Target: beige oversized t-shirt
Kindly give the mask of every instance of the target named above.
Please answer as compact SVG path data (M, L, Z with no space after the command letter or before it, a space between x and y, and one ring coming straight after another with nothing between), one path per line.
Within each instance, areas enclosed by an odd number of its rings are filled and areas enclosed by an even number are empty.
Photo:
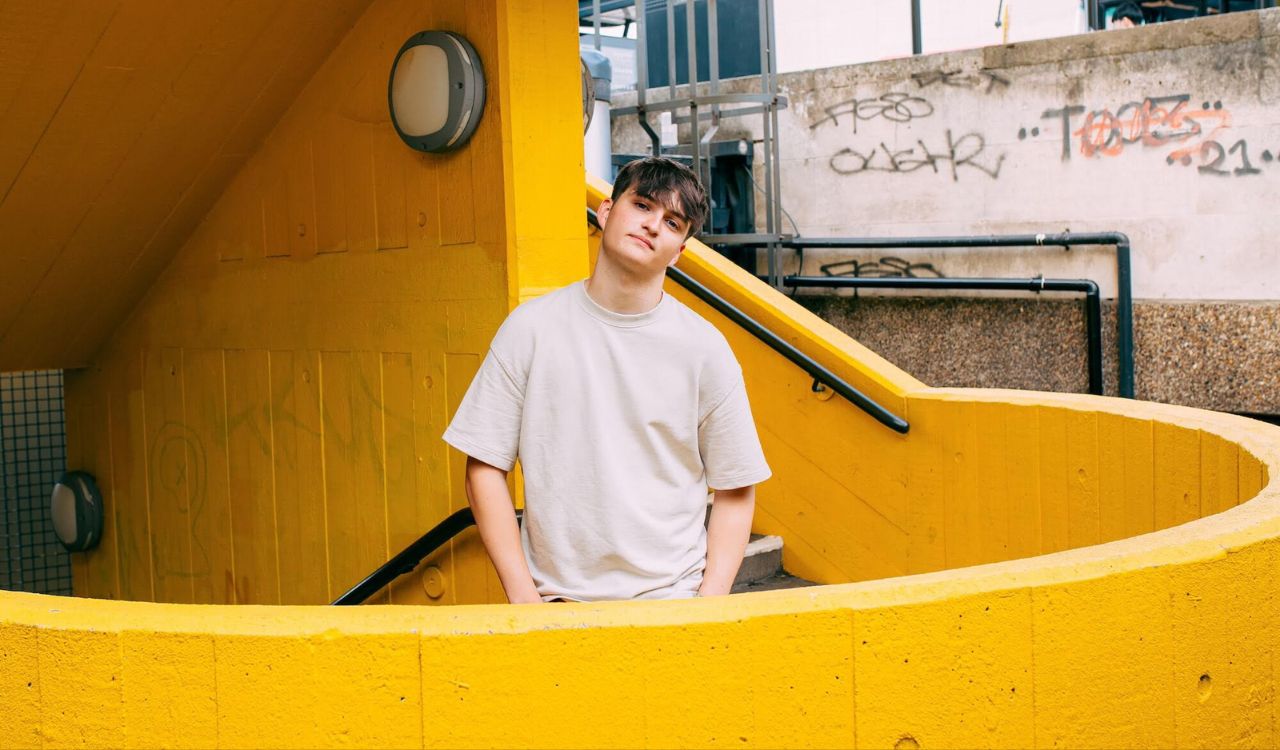
M652 311L636 315L617 314L594 303L580 282L522 304L504 321L443 439L460 451L506 471L519 459L524 473L526 511L520 535L534 584L544 599L593 600L692 596L700 585L706 557L706 489L730 489L757 484L770 476L753 423L740 369L724 337L708 322L667 294Z

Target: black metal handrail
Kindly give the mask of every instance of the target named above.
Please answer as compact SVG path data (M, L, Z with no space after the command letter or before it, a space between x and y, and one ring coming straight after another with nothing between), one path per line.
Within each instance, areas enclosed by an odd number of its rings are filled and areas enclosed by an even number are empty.
M681 270L671 266L667 270L668 277L728 318L813 377L816 382L828 387L887 427L901 434L909 432L909 423L893 413L814 360ZM595 211L587 208L588 219L594 227L599 227Z
M784 286L822 288L883 288L906 289L1023 291L1041 292L1050 291L1083 293L1086 297L1086 320L1089 394L1103 395L1103 359L1101 339L1101 305L1099 288L1095 281L1084 279L1077 280L1033 278L944 278L814 276L787 276L782 278Z
M467 507L453 513L403 550L374 571L368 576L332 602L333 606L361 604L378 591L400 576L412 572L421 561L441 547L462 531L476 523L471 508ZM522 517L522 511L516 510L517 521Z
M1117 287L1116 340L1118 356L1118 392L1121 397L1134 398L1133 306L1132 293L1131 249L1130 238L1125 233L1112 231L1089 233L1057 233L957 236L853 237L790 237L778 242L776 246L798 249L812 248L835 249L949 249L987 247L1006 248L1095 246L1114 246L1117 266ZM725 243L746 247L763 247L765 243L750 241ZM708 245L722 244L716 234L700 237Z

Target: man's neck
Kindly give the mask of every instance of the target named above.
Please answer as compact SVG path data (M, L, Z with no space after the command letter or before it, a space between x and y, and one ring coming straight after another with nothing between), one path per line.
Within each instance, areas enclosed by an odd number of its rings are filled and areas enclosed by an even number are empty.
M627 315L640 314L655 309L663 297L662 285L666 274L649 279L641 279L622 273L603 262L598 262L591 276L586 282L587 293L595 303L612 312Z

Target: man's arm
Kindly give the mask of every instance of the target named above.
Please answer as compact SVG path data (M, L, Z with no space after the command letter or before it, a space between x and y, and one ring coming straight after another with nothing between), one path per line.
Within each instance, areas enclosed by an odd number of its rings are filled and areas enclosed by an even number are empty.
M728 594L742 562L749 539L754 510L755 494L754 485L730 490L715 490L707 533L707 561L698 595L709 596Z
M519 530L506 480L507 472L468 456L466 467L466 492L484 546L496 569L509 602L513 603L541 603L541 598L535 587L522 549Z

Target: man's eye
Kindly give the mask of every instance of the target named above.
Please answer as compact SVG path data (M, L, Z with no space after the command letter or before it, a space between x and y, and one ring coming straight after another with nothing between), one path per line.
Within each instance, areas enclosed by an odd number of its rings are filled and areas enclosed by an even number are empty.
M679 230L679 222L672 220L668 220L667 224L671 229Z
M646 210L648 209L648 205L646 203L640 202L637 201L635 205L640 209L642 210Z

